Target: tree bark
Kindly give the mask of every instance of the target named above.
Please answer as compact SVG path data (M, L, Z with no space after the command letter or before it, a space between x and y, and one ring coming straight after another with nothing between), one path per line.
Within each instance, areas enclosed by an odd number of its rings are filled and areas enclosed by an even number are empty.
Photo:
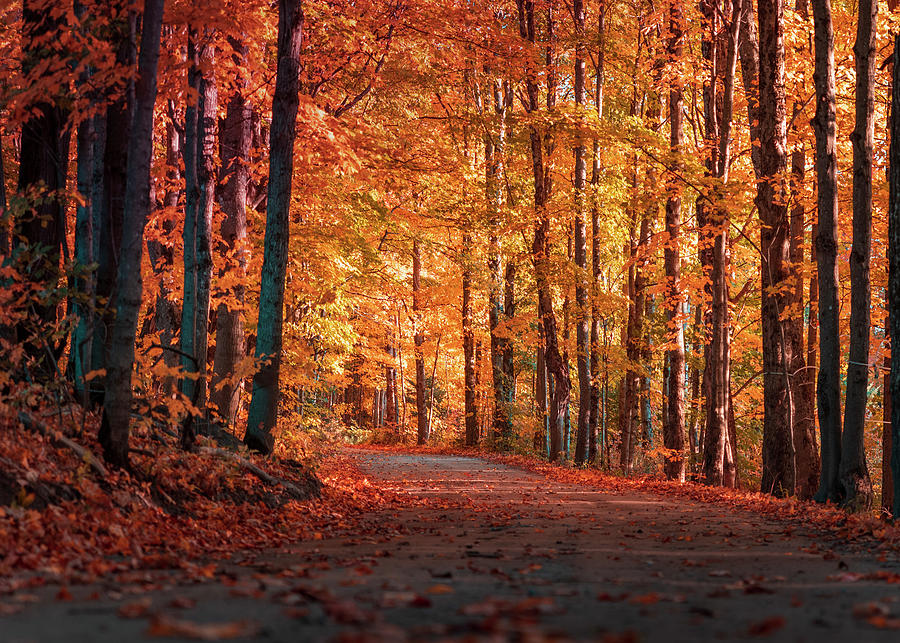
M894 63L892 73L892 86L890 114L890 141L888 182L889 186L888 241L887 255L889 272L887 293L888 303L890 343L892 347L900 347L900 65ZM900 516L900 404L896 404L892 401L900 399L900 350L892 350L891 355L890 385L891 409L891 440L890 463L893 485L893 497L892 516ZM895 61L900 60L900 33L894 37L893 57Z
M512 438L510 382L504 367L504 356L511 348L508 331L501 327L501 320L509 316L503 301L503 276L500 237L501 225L502 189L501 182L506 136L506 117L511 104L510 96L499 79L492 79L491 99L495 118L485 118L486 123L496 123L495 127L486 127L484 135L486 200L488 209L489 239L488 267L490 274L489 299L489 324L491 336L490 346L494 399L493 428L494 445L506 445ZM492 109L485 105L482 110L486 113Z
M698 222L701 239L701 262L708 279L706 290L709 300L703 384L706 413L703 450L703 476L707 484L733 486L737 476L734 450L729 440L729 418L731 414L730 375L730 344L731 340L728 273L730 242L728 234L729 218L727 208L719 202L722 197L720 190L728 181L731 153L730 145L733 120L733 101L742 7L736 2L732 4L730 20L719 27L719 11L707 1L703 6L710 33L704 44L704 55L710 63L711 73L704 94L705 126L708 152L707 171L718 180L712 192L713 199L702 198L697 201ZM719 78L722 84L721 99L718 90Z
M734 0L742 3L742 14L739 35L739 55L744 92L747 102L747 111L751 145L751 160L757 180L762 176L761 163L759 112L759 51L758 28L753 4L753 0Z
M211 399L222 419L230 426L234 425L240 405L242 382L234 380L234 370L245 353L243 320L244 288L243 283L246 275L247 251L244 246L247 234L246 218L250 155L252 109L244 94L248 85L248 78L242 74L238 77L234 93L228 101L225 119L220 129L220 155L222 166L222 206L225 216L222 222L218 253L226 258L226 267L218 276L225 277L229 272L235 284L231 291L235 302L230 306L222 302L218 307L216 317L216 339ZM232 57L237 69L241 69L246 63L248 52L247 44L241 40L229 39L233 50Z
M392 439L397 432L399 419L398 398L397 369L392 365L396 359L396 350L393 338L393 332L389 330L386 350L387 354L391 361L391 365L385 365L385 424L390 432Z
M415 348L415 357L416 379L415 383L416 397L417 443L421 445L426 443L429 438L429 424L425 396L426 383L425 378L425 360L423 348L425 341L423 322L421 315L422 306L421 301L421 260L420 245L418 240L413 240L413 312L415 328L414 342Z
M190 85L196 89L199 98L196 107L190 105L186 112L192 112L186 119L185 165L187 178L186 189L188 202L184 230L185 279L181 331L182 351L186 354L183 363L186 373L197 373L197 379L184 378L181 391L200 409L205 409L207 400L207 353L212 261L211 253L212 215L215 197L216 175L215 149L217 120L217 92L214 76L214 48L211 31L205 28L202 36L192 29L188 49L192 67L189 72ZM188 449L193 443L193 435L186 434L182 436L182 444Z
M478 420L476 404L475 359L474 333L472 307L472 267L469 249L472 244L471 234L465 233L463 240L463 248L462 301L462 323L464 367L465 442L467 446L476 446L478 439Z
M142 21L141 46L135 90L134 117L132 125L127 164L122 242L117 278L116 317L111 340L108 367L107 387L99 438L107 460L116 466L127 467L129 463L128 455L135 337L142 292L141 264L144 228L150 211L150 169L152 157L153 113L157 90L157 67L159 56L164 0L145 0Z
M816 436L815 409L815 387L811 377L812 369L807 367L803 333L804 281L801 269L804 259L804 248L806 209L801 196L805 176L806 154L799 127L803 107L795 97L792 108L792 134L796 142L791 154L791 173L790 184L792 204L790 212L790 260L794 277L794 285L790 307L793 312L785 322L791 326L792 352L793 360L790 367L792 391L795 409L794 422L794 440L796 452L796 490L798 497L805 500L812 498L818 485L819 471L819 457ZM807 0L795 0L794 10L805 23L809 20Z
M893 516L893 471L891 465L891 458L893 438L892 433L892 407L891 384L891 358L886 355L882 369L883 373L883 400L882 433L882 482L881 517L890 520ZM891 329L889 317L886 321L886 328Z
M94 323L94 340L92 344L92 370L107 370L106 376L91 383L91 397L94 404L103 403L105 385L109 377L107 362L116 314L113 305L117 297L116 289L123 225L127 161L134 106L134 83L128 80L121 93L116 94L106 106L102 160L99 166L102 170L101 200L96 209L94 230L97 246L95 258L98 264L96 283L97 317ZM117 65L130 66L135 62L136 17L134 12L125 12L111 24L110 43L115 50ZM113 6L121 3L111 2Z
M815 241L817 266L820 362L817 379L817 406L820 434L821 468L820 483L815 498L818 502L840 501L839 469L841 446L841 420L840 343L837 251L838 217L836 173L836 119L834 41L830 0L814 0L813 7L815 38L815 61L816 113L812 123L816 138L816 164L818 195L818 227Z
M790 327L782 322L782 316L790 302L787 293L791 276L789 257L790 222L788 217L785 97L784 84L784 0L761 0L758 4L759 36L759 86L761 162L761 178L758 183L756 201L761 222L762 324L762 343L764 378L764 413L761 490L778 496L793 495L795 488L795 450L793 438L793 419L794 413L789 368L792 363Z
M597 192L599 188L601 163L599 142L595 137L592 150L591 195L591 259L592 263L590 349L590 374L591 378L588 461L592 463L596 461L598 456L603 459L604 439L598 444L598 434L601 417L605 423L605 407L601 410L600 361L600 337L601 309L599 300L601 268L600 261L600 210ZM605 22L607 3L603 2L599 7L597 32L599 45L597 53L596 80L594 100L598 121L603 118L603 94L605 78ZM605 367L608 359L608 354L604 345L603 355ZM605 429L602 435L605 439Z
M856 65L856 125L850 137L853 150L853 234L850 258L851 295L850 334L844 421L839 472L844 505L854 511L868 510L872 506L873 492L867 466L864 442L868 385L871 290L870 277L872 210L872 175L874 128L874 91L877 0L860 0L857 34L854 50Z
M590 284L587 262L587 234L585 222L586 146L580 136L574 150L574 184L575 194L574 255L576 270L575 301L576 307L576 359L579 387L579 406L576 435L575 464L582 465L587 461L589 448L591 383L590 366L590 310L588 303ZM575 40L574 85L577 116L581 120L585 104L585 61L584 57L585 19L583 0L574 0Z
M663 420L663 442L667 450L664 469L666 477L673 480L685 481L684 440L685 408L685 352L682 314L684 302L681 292L681 263L680 248L682 198L678 181L672 177L669 181L665 214L666 242L664 250L665 292L665 305L667 326L666 377L666 410ZM669 93L670 148L673 154L673 173L680 173L682 164L677 155L681 153L684 139L683 124L683 93L677 72ZM669 19L670 37L667 45L670 61L678 63L683 53L684 21L680 0L671 0L669 6Z
M290 201L293 167L293 146L296 134L296 119L299 103L299 71L304 19L301 0L279 0L278 58L270 140L270 157L266 213L266 226L255 356L265 361L254 377L245 443L252 449L269 454L275 444L271 432L277 421L282 340L284 293L288 254Z
M549 458L555 461L560 457L562 443L562 423L568 406L571 386L567 365L559 348L556 317L554 312L549 277L550 233L550 216L548 205L552 189L551 176L551 158L554 144L552 134L533 124L530 128L530 138L534 191L534 205L536 218L531 252L538 292L538 318L543 328L545 347L545 361L548 372L553 381L553 398L549 420L551 440ZM520 36L532 45L536 44L536 31L534 3L524 0L517 0L520 31ZM555 76L553 72L553 58L552 9L548 6L546 59L547 97L548 110L555 105ZM532 63L528 63L526 74L527 103L526 108L527 113L536 113L540 110L538 75Z

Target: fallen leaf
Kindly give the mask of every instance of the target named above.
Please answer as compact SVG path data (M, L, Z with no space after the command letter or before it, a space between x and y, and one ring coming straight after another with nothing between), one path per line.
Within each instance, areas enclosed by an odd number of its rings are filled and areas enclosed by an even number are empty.
M259 625L247 620L221 623L198 623L182 620L173 619L163 615L158 615L152 620L145 635L153 637L177 637L197 640L212 641L253 636L259 632Z
M752 623L748 629L748 635L753 636L768 636L785 626L785 618L781 616L774 616L759 622Z
M140 618L146 616L149 612L152 605L152 602L150 598L143 598L141 599L124 604L117 610L118 615L123 618Z

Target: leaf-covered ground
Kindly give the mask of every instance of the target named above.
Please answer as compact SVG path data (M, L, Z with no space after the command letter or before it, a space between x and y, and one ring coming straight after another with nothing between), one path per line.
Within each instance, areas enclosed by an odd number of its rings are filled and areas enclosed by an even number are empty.
M703 488L631 481L542 465L530 460L348 448L328 456L318 473L325 483L322 500L268 507L263 503L195 499L207 512L170 520L119 524L125 539L135 539L128 552L110 557L111 536L76 560L68 543L58 558L79 570L92 555L106 567L89 576L34 566L30 583L22 583L21 563L5 562L0 640L138 640L142 638L300 640L539 640L674 641L683 640L894 641L900 627L899 574L892 532L830 510L743 494L704 492ZM48 510L8 510L1 524L16 526L20 544L26 542L27 520L45 530L32 536L48 547ZM96 534L109 532L114 523L94 508L71 524L97 523ZM155 562L147 557L168 552L171 558ZM82 525L78 538L91 542ZM37 562L42 553L26 549Z

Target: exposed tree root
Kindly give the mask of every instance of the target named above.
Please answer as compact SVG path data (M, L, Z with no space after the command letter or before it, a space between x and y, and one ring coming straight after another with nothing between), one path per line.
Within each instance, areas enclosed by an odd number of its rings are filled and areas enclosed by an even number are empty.
M304 488L299 487L292 482L273 476L248 460L230 451L224 449L211 447L200 447L197 452L216 455L233 461L267 484L273 486L281 486L294 498L298 500L307 500L319 495L321 488L321 483L313 476L307 473Z

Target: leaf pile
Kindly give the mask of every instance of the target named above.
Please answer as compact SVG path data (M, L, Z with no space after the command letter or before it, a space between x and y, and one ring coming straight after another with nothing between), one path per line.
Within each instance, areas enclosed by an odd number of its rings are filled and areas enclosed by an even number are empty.
M74 453L49 437L25 430L8 408L0 407L0 594L49 582L88 583L105 574L141 569L183 568L197 571L240 550L270 548L298 540L317 540L354 530L357 519L375 509L392 505L395 497L370 485L348 458L336 453L322 453L316 473L323 486L319 499L298 502L277 486L266 484L233 461L210 453L187 453L139 439L132 472L109 471L105 478ZM243 456L275 478L300 486L310 482L307 468L290 461ZM101 452L94 438L97 421L88 421L82 435L69 436L94 454ZM48 412L38 417L52 430L66 433L71 418Z

